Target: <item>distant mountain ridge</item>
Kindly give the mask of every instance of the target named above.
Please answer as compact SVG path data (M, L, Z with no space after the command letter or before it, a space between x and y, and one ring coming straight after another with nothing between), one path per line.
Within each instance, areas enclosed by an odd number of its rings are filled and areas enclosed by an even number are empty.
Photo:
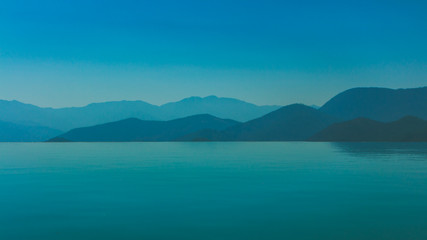
M177 102L173 102L158 106L141 101L125 101L98 103L90 104L84 107L76 107L55 109L51 108L41 108L30 104L26 104L15 101L8 101L0 100L0 120L20 124L25 124L41 126L45 126L66 131L74 128L90 126L105 123L122 120L128 118L138 118L144 120L170 120L200 114L209 114L222 118L231 119L239 121L247 121L265 114L279 108L279 106L259 106L239 100L230 98L221 98L214 96L204 97L206 98L194 97L187 98Z
M214 117L210 115L196 115L189 117L168 121L145 121L133 118L105 124L89 127L74 129L51 140L54 141L83 141L81 142L104 141L300 141L305 140L317 132L338 121L337 119L313 108L300 104L293 104L276 110L261 117L244 123L240 123L232 120L226 120Z
M390 128L386 131L402 134L410 129L405 123L411 122L422 129L421 121L427 120L427 87L410 89L360 88L349 89L335 96L318 109L300 104L292 104L284 107L272 106L259 106L231 98L220 98L213 96L203 98L197 97L190 97L177 102L157 106L141 101L128 101L96 103L83 107L54 109L50 108L40 108L36 106L15 101L0 101L0 121L7 122L0 129L0 141L16 141L16 139L32 139L44 139L52 133L71 128L67 133L58 136L51 141L298 141L315 140L323 130L328 130L328 136L338 136L345 133L350 134L359 128L363 129L372 125L382 130L386 126L395 126L397 131ZM424 139L411 131L409 139ZM393 123L406 116L413 116L413 121L406 120ZM233 119L247 119L240 123ZM384 132L378 132L378 136L384 136ZM347 126L340 129L336 126ZM414 131L418 128L410 128Z
M381 142L379 141L388 142L412 142L427 141L427 121L413 116L408 116L396 121L386 123L364 118L359 118L344 122L337 123L330 126L316 134L309 139L311 141L346 142Z
M208 96L203 98L199 97L189 97L177 102L168 103L160 106L162 113L168 116L162 116L163 119L169 118L172 119L199 114L209 114L220 118L231 119L242 122L248 121L266 114L281 107L274 105L258 106L247 102L232 98L221 98L214 96Z
M222 119L206 114L202 114L168 121L152 121L142 120L135 118L131 118L123 120L94 126L74 129L68 132L49 140L54 142L57 141L63 142L67 141L90 142L122 142L145 141L172 141L181 136L203 129L208 129L221 130L239 123L235 121L227 119Z

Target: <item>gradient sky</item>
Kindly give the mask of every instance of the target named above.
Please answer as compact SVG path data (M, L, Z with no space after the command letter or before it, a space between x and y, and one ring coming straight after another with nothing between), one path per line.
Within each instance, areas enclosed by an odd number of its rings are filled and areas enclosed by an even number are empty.
M400 88L427 86L427 1L391 1L303 1L233 1L167 0L145 1L102 1L72 0L32 1L8 0L0 2L0 99L17 100L42 106L62 107L67 106L81 106L89 103L116 100L142 100L155 104L160 104L188 97L213 95L237 98L258 104L288 104L296 102L320 105L337 93L351 87L370 86Z

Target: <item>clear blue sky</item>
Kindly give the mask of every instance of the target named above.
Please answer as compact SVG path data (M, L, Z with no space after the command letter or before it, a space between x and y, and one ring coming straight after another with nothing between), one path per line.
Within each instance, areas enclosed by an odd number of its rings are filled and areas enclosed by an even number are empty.
M373 1L303 1L224 1L176 0L136 1L95 1L81 0L59 1L32 1L8 0L0 2L0 99L14 99L42 106L81 106L89 103L113 100L142 100L156 104L179 100L185 97L213 95L238 98L258 104L287 104L297 102L320 105L336 93L349 88L361 86L373 86L397 88L427 86L427 1Z

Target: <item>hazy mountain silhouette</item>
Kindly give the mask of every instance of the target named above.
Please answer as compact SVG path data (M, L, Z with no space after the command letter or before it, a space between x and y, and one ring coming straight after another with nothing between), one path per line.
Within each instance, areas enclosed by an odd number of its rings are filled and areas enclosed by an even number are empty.
M40 125L62 130L67 131L74 128L90 126L109 122L122 120L128 118L136 118L144 120L170 120L198 114L209 114L223 118L232 119L240 121L247 121L265 114L279 108L279 106L259 106L235 99L211 96L206 98L192 97L160 106L152 105L142 101L125 101L98 103L91 104L84 107L62 108L58 109L48 108L41 108L30 104L26 104L15 101L0 101L0 120L14 123Z
M408 116L396 121L386 123L364 118L359 118L344 122L334 124L321 131L310 138L311 141L331 141L335 142L346 141L361 141L363 142L370 141L399 142L408 142L427 141L427 121L416 117Z
M183 141L296 141L305 140L317 132L336 122L337 119L310 107L300 104L294 104L292 105L286 106L256 119L240 124L238 124L222 131L204 130L186 135L179 139Z
M44 141L58 135L61 131L53 129L47 127L35 126L29 126L0 121L0 142L37 142Z
M427 87L422 88L404 89L397 89L397 90L382 88L356 88L345 91L335 96L320 108L321 111L345 120L349 120L362 117L385 122L397 120L408 115L415 116L423 119L427 119Z
M321 130L336 122L350 120L362 117L385 122L394 121L409 115L427 120L427 87L410 89L358 88L345 91L335 96L318 110L301 104L295 104L280 108L276 106L259 106L231 98L220 98L213 96L203 98L197 97L192 97L159 106L154 105L141 101L125 101L98 103L91 104L84 107L63 108L57 109L39 107L14 101L0 101L0 121L8 122L20 126L33 127L32 134L36 133L36 128L57 129L66 131L73 129L67 136L89 129L98 129L94 137L101 137L96 141L125 141L118 137L122 128L129 132L123 135L130 134L132 141L166 141L179 139L185 141L288 141L305 140ZM199 114L211 114L219 118L239 120L245 123L227 125L227 130L220 125L198 124L197 122L185 121L180 125L170 120ZM108 128L99 127L117 127L116 139L108 139ZM131 127L146 131L147 135L132 135ZM45 131L41 131L39 136L34 136L30 139L42 139L46 137ZM78 130L75 128L95 126ZM67 140L67 138L58 138L57 140ZM15 139L20 139L18 132ZM125 124L130 124L126 129ZM106 128L107 132L101 133ZM101 139L102 134L107 134ZM132 120L128 118L138 118Z
M206 114L202 114L168 121L149 121L132 118L110 123L88 127L74 129L51 140L52 141L71 141L94 142L112 142L135 141L171 141L181 136L203 129L210 129L221 130L239 123L233 120L222 119Z
M196 97L192 97L181 100L181 101L165 104L160 107L163 114L167 115L161 117L165 118L172 119L204 113L212 115L221 118L231 119L239 121L248 121L261 116L277 109L281 106L259 106L239 100L231 98L219 98L215 96L209 96L204 98Z
M140 101L129 101L111 102L90 104L84 107L62 108L58 109L48 108L41 108L30 104L26 104L15 101L0 101L0 120L21 124L32 125L40 125L62 130L68 130L72 128L92 125L124 119L130 116L138 117L146 119L154 119L155 117L148 113L156 111L156 106Z

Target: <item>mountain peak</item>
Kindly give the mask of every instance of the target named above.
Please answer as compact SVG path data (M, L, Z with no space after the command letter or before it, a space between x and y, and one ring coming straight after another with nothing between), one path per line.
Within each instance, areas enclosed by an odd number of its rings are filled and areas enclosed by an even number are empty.
M426 120L421 119L421 118L409 115L405 116L395 122L400 122L413 123L417 123L425 121Z
M214 95L208 95L210 96L203 97L197 96L193 96L185 98L177 102L173 102L164 104L165 105L177 103L193 102L208 101L218 101L216 100L223 101L230 100L238 102L244 102L244 101L232 98L219 97Z
M218 99L220 98L215 95L210 95L203 98L208 99Z

